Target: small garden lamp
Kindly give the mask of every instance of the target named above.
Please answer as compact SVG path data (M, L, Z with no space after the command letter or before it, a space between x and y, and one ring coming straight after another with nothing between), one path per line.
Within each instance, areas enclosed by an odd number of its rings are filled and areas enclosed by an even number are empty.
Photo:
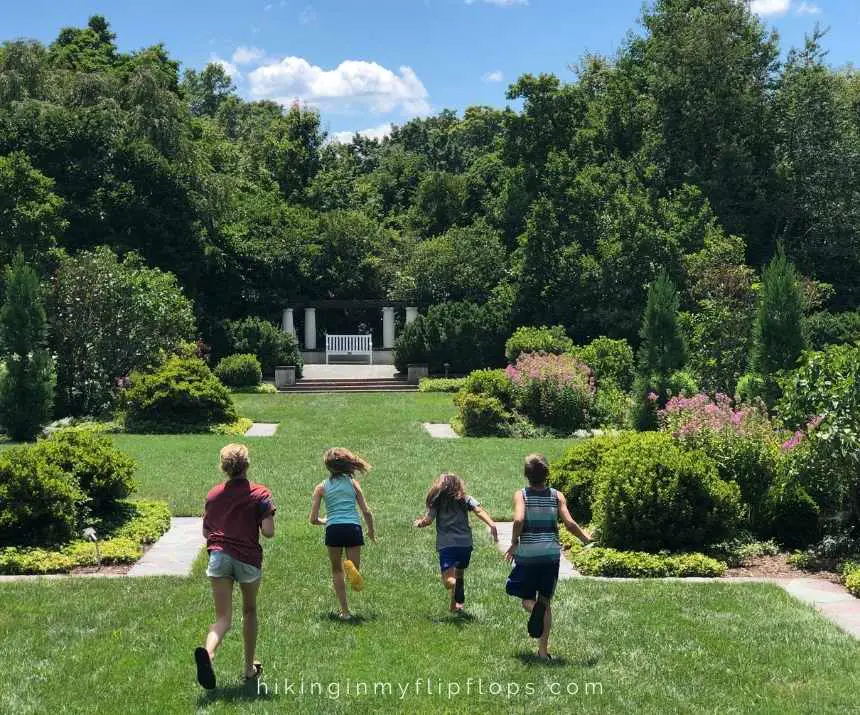
M95 545L97 564L98 562L98 568L101 569L101 559L99 543L97 533L93 527L88 527L83 530L83 535L85 539L94 543Z
M445 377L448 378L449 375L450 363L446 362L443 364Z

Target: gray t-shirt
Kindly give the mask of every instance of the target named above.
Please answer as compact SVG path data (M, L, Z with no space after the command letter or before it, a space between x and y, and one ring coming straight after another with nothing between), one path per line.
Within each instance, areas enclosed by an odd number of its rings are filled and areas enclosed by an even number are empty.
M473 543L471 528L469 522L469 512L478 508L481 504L472 497L468 496L462 501L456 501L446 497L438 498L434 504L428 511L429 518L436 520L436 550L451 547L472 547Z

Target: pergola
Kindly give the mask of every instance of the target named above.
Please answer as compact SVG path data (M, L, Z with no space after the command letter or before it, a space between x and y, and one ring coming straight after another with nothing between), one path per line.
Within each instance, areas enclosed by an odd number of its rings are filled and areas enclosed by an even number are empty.
M403 301L376 299L342 300L329 299L308 301L300 301L282 310L282 330L297 336L295 325L295 310L304 310L304 351L317 351L316 328L316 311L330 309L380 309L382 313L383 332L381 350L393 350L395 342L395 310L405 308L405 321L407 325L414 321L418 314L418 307L409 306Z

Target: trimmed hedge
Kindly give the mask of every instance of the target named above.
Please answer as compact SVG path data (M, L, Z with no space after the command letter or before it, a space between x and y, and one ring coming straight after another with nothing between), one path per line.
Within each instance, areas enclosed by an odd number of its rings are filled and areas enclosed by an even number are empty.
M632 436L606 455L597 473L598 491L594 509L594 523L601 535L601 541L608 546L622 549L655 552L662 550L681 551L700 548L723 540L731 535L742 514L739 485L720 480L715 463L702 452L684 450L665 434L645 433Z
M544 326L537 327L525 326L517 328L505 344L505 356L510 363L515 363L522 353L536 353L561 354L573 351L575 347L574 343L567 335L563 326L557 325L552 327Z
M842 581L844 585L850 593L859 598L860 598L860 563L847 563L843 565L842 572Z
M258 358L264 375L273 375L277 366L295 366L297 379L302 377L304 363L301 351L296 337L289 333L285 333L276 325L262 318L250 317L242 320L226 322L226 329L233 353L246 354L253 354Z
M226 386L232 388L245 388L259 386L262 382L262 370L260 362L254 354L245 353L232 355L222 358L214 369L215 376Z
M464 435L477 437L488 436L502 436L506 434L507 425L511 418L504 406L497 398L477 394L460 392L457 396L457 402L459 409L458 417L459 425Z
M170 527L170 513L166 503L142 501L138 502L121 502L116 513L111 521L98 521L93 524L100 539L99 546L102 565L135 563L142 554L142 544L153 544ZM12 547L0 548L0 574L37 574L66 573L76 568L98 565L94 543L82 540L75 540L56 550L41 548L20 548Z
M238 418L235 407L228 391L200 359L170 358L158 371L148 374L136 373L132 375L132 386L123 393L123 407L125 411L125 424L127 431L141 433L208 432L212 425L234 423Z
M510 378L503 369L484 369L474 371L465 378L462 390L467 393L482 395L495 398L507 407L511 406L513 398L513 384Z
M461 390L464 386L466 382L466 378L422 378L419 383L419 391L430 393L455 393Z
M614 386L625 392L630 390L633 383L635 366L633 350L626 340L621 339L617 340L602 336L595 339L586 346L578 347L574 350L575 354L592 369L598 388Z
M277 388L272 383L262 383L252 387L233 388L229 389L232 394L277 394L278 392Z

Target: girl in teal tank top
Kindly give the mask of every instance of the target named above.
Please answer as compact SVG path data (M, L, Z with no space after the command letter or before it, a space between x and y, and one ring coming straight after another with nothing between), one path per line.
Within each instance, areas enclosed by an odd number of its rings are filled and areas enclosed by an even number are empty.
M324 461L330 477L315 487L312 497L310 520L312 524L325 526L325 543L330 561L333 583L340 607L340 617L345 620L352 618L349 610L346 591L347 579L355 592L363 589L363 579L359 570L360 566L361 548L364 542L359 511L363 515L371 541L375 540L373 516L366 502L360 485L354 475L359 472L365 475L371 466L360 457L343 448L333 448L326 451ZM320 517L320 507L324 502L327 516Z

